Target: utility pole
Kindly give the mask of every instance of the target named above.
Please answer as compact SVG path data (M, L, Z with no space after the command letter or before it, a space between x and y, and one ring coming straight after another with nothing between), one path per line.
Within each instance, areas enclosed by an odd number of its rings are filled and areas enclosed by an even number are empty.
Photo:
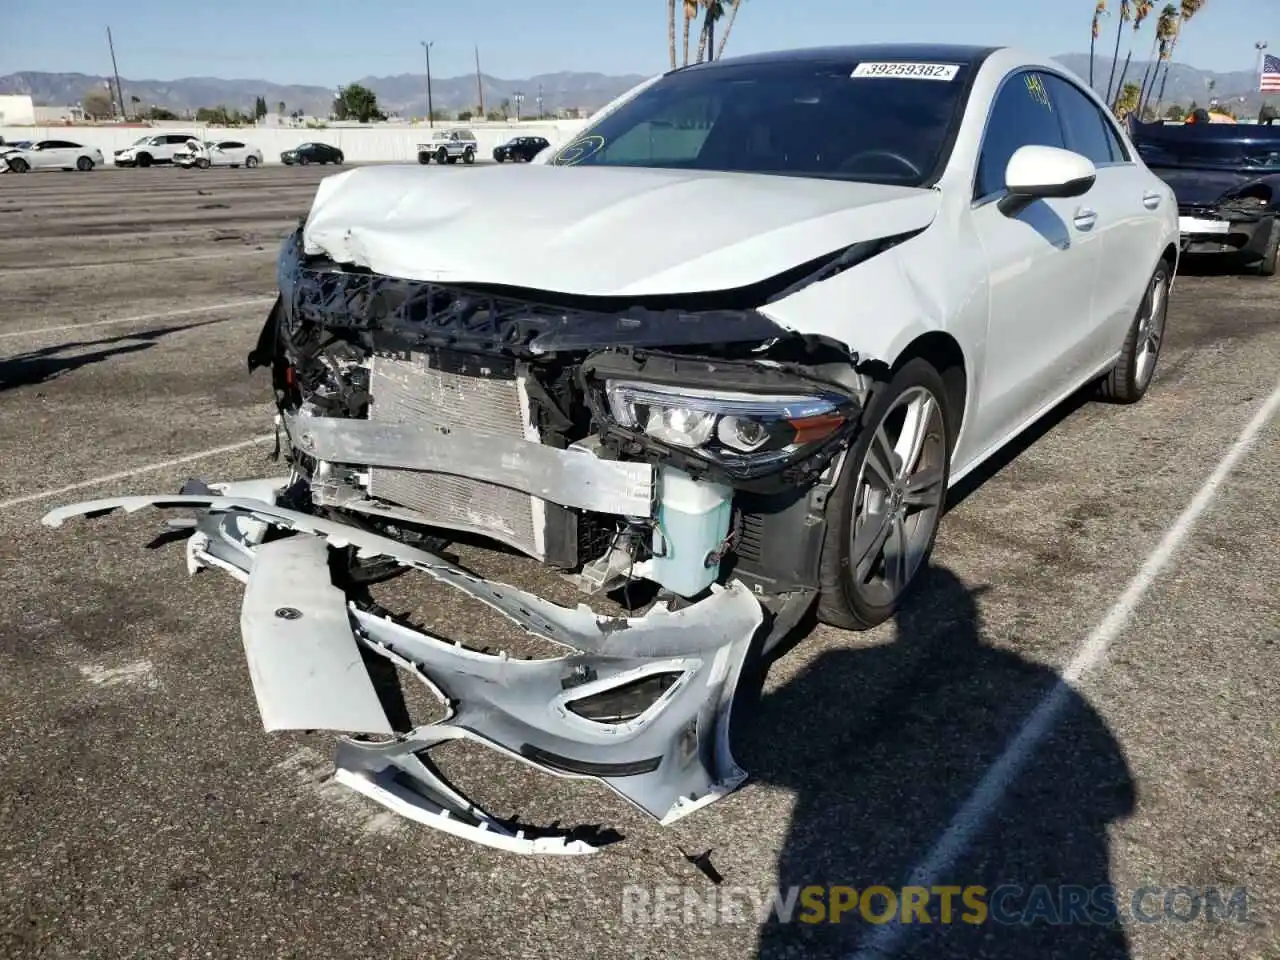
M538 89L538 93L536 99L538 110L538 119L541 120L544 114L544 110L543 105L544 101L542 84L540 82Z
M484 119L486 115L484 105L482 78L480 63L478 52L478 45L475 46L475 58L477 86L480 119Z
M525 96L522 91L517 91L512 95L512 99L516 106L517 116L517 122L520 122L521 118L521 106Z
M434 123L431 78L430 60L429 51L434 42L419 41L425 52L426 66L426 78L428 117L429 127L434 127Z
M127 121L128 117L127 108L123 97L118 69L116 62L112 37L109 25L106 29L116 87L116 93L122 117Z

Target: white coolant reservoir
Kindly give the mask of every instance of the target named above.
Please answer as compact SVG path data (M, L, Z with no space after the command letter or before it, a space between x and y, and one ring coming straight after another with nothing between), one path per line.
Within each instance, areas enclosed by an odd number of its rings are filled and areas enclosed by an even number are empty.
M719 562L707 565L706 558L722 544L728 533L731 521L732 489L725 485L694 479L682 470L662 466L659 470L659 488L658 527L654 534L652 559L649 575L654 581L679 596L693 597L711 585L719 574Z

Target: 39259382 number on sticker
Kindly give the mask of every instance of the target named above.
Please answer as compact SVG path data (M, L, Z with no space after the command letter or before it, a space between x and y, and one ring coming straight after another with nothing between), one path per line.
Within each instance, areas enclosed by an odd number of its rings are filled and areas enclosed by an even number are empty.
M955 80L960 65L916 62L862 62L857 65L851 75L852 78L868 78L883 77L945 81Z

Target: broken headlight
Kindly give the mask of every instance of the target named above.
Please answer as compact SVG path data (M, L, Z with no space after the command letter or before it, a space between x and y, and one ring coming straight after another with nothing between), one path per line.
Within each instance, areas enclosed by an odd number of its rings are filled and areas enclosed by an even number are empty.
M624 380L606 380L605 390L610 412L617 424L667 445L704 455L725 463L760 463L784 460L808 446L828 439L847 422L848 398L820 393L779 395L717 391Z

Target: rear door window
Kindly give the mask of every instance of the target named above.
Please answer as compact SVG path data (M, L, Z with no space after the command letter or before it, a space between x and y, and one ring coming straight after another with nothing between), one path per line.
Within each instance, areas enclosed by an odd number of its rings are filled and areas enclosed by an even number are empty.
M1123 149L1119 148L1116 136L1102 113L1086 95L1072 84L1058 76L1046 75L1046 83L1062 120L1067 148L1087 157L1096 165L1103 165L1125 160Z

